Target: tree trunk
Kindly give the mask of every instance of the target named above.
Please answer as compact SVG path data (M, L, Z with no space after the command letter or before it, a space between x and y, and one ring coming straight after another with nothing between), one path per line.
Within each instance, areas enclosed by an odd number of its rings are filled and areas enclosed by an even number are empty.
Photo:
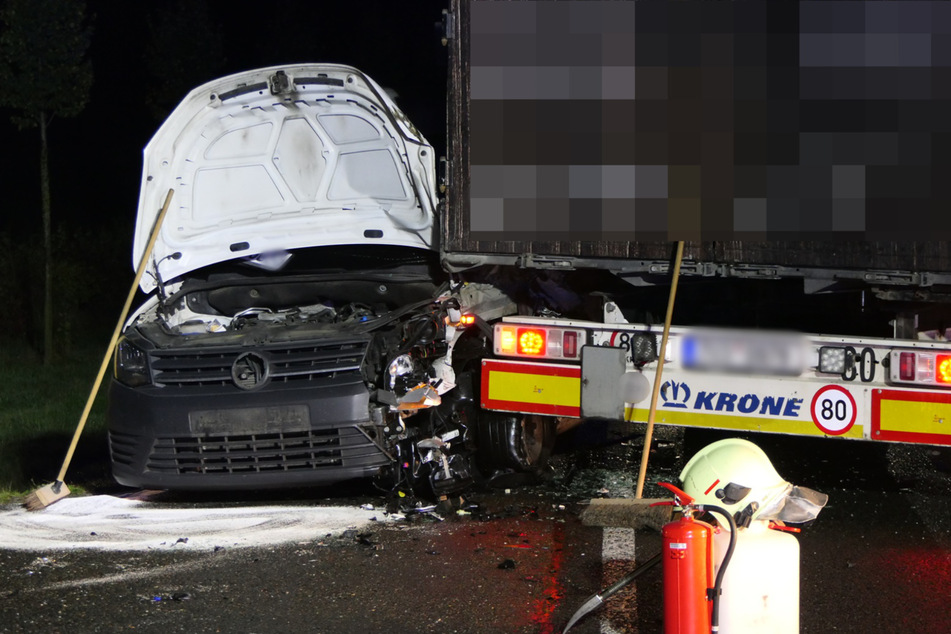
M53 358L53 327L52 292L52 262L51 239L51 211L47 135L47 121L45 112L39 111L38 118L41 145L40 152L40 179L42 207L44 255L44 300L43 323L43 357L45 365L49 365Z

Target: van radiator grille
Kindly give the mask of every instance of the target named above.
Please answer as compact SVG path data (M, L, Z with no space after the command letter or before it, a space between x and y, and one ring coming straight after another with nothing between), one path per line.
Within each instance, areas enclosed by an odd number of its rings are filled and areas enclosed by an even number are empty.
M362 381L360 368L368 346L368 340L355 339L303 344L274 344L250 349L243 347L161 350L154 350L149 353L153 383L158 386L177 387L214 385L223 386L235 386L232 370L236 361L245 353L257 354L267 362L268 382L273 383L309 382L322 385L332 385L339 382Z

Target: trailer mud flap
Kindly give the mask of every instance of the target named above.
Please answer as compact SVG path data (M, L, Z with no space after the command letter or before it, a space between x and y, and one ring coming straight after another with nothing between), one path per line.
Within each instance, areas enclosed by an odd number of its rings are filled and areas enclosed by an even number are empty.
M878 440L939 445L951 445L951 394L898 390L874 389L872 393L872 409L871 416L872 438Z
M576 366L515 361L482 360L481 403L483 409L571 417L580 417L581 368Z

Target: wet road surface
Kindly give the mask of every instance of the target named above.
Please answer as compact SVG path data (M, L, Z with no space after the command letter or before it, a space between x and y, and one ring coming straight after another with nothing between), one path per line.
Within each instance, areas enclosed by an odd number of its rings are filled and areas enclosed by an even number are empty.
M544 483L503 491L483 491L470 497L470 514L411 514L400 520L385 516L357 530L318 535L278 546L206 550L103 552L80 549L49 551L0 550L0 632L373 632L558 633L584 600L614 582L660 550L660 534L650 529L634 531L583 526L577 516L586 498L632 496L640 453L639 441L613 429L586 430L557 455L551 478ZM951 615L951 503L946 450L884 446L852 441L748 436L765 450L784 479L828 493L831 501L815 523L800 534L801 558L801 632L948 632ZM630 634L662 631L660 567L640 577L571 630L580 634L605 633ZM721 436L715 432L689 432L684 444L660 439L648 479L672 479L687 456ZM328 500L324 490L310 504L381 504L373 491L354 490ZM169 504L202 505L209 501L169 498ZM645 495L660 495L649 486Z

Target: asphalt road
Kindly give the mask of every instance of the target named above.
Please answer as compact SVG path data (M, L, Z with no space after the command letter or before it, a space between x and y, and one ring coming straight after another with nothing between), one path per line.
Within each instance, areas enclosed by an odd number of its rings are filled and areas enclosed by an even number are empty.
M197 550L93 551L82 548L52 551L0 550L0 632L303 632L367 634L376 632L557 633L586 598L623 576L660 549L660 534L649 529L635 531L583 526L577 516L586 498L630 495L640 451L636 438L620 442L615 430L588 431L557 455L551 480L531 486L474 494L467 515L408 514L404 520L383 516L358 530L318 535L275 546ZM946 450L896 447L841 440L807 440L754 436L786 479L830 494L830 502L814 524L798 536L801 548L800 632L904 632L945 634L951 627L951 492ZM639 578L571 630L580 634L662 632L662 600L659 567ZM684 445L661 439L649 477L669 479L686 457L719 435L705 432L689 434ZM357 489L327 500L326 490L308 502L358 505L382 502L372 491ZM157 502L198 508L212 501L170 497Z

